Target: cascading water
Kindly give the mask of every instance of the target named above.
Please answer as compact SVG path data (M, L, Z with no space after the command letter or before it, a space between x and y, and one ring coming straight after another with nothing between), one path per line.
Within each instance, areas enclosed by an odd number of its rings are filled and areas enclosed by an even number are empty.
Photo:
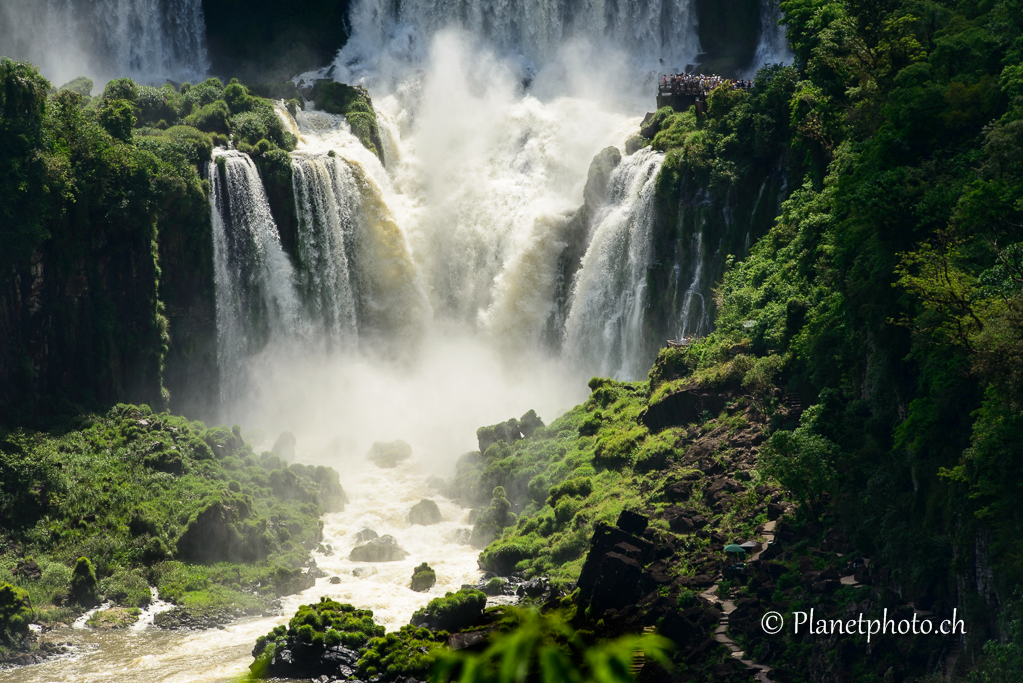
M631 2L614 2L578 0L512 0L500 3L452 0L360 0L351 9L352 37L338 63L338 69L360 71L367 68L377 70L390 59L417 59L425 56L430 37L441 30L459 27L499 53L521 57L529 71L541 68L553 60L565 44L578 39L622 51L632 59L652 65L666 59L669 67L681 69L701 51L696 32L697 19L694 0L635 0Z
M226 402L238 397L245 378L245 360L272 341L282 344L303 335L304 325L292 264L284 253L258 171L249 156L238 152L217 150L209 167L213 234L218 342L218 361L222 399Z
M575 284L570 313L566 322L565 353L577 364L606 376L633 378L640 376L645 368L639 367L644 334L647 271L652 258L652 231L654 219L654 185L663 157L658 153L645 149L623 159L611 177L606 205L600 210L591 242Z
M790 64L794 58L788 44L786 28L778 23L783 18L777 0L760 0L761 8L761 25L760 36L752 63L743 77L752 79L760 68L766 65L779 63Z
M56 86L83 74L101 82L118 77L131 77L142 83L162 84L165 80L192 81L203 78L209 67L206 48L205 27L201 0L98 0L87 2L72 0L5 0L0 5L0 54L34 62Z
M299 219L297 256L302 265L302 287L310 312L323 328L323 336L328 345L347 346L356 338L358 329L355 302L356 296L349 255L353 252L357 229L356 223L361 207L360 197L354 176L348 166L333 157L298 157L293 164L294 192Z

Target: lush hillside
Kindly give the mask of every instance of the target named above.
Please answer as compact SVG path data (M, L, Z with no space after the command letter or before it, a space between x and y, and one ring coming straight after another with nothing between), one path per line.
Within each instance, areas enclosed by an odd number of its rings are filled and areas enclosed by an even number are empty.
M505 558L510 566L567 580L578 576L582 546L593 521L610 521L618 508L636 505L659 517L662 470L642 475L643 464L662 439L668 447L668 473L691 460L700 432L730 419L717 378L733 376L731 391L761 399L765 440L753 470L788 490L804 521L821 519L849 537L856 551L882 567L886 589L908 603L956 605L972 627L958 665L983 681L999 658L1010 662L1017 645L983 647L987 640L1015 637L1015 601L1019 586L1021 412L1017 374L1020 367L1023 197L1019 149L1023 149L1023 5L1015 3L783 1L797 65L762 71L751 93L721 89L710 96L707 117L664 110L648 121L643 135L668 155L658 187L669 205L697 187L722 204L747 190L761 163L784 167L789 190L776 223L743 259L741 251L730 257L716 297L715 332L684 350L665 352L648 385L623 386L595 380L591 400L533 438L464 458L458 492L480 507L491 483L500 483L518 519L481 555L488 567ZM654 430L649 417L655 404L718 392L719 404L705 416L696 411ZM788 405L796 414L782 421L771 417L772 407Z
M266 611L275 598L310 586L314 577L307 572L310 553L322 541L322 513L341 510L347 501L336 472L329 468L288 464L272 452L255 453L243 440L239 429L214 428L166 414L155 414L146 406L118 405L106 417L81 418L74 428L43 433L19 430L0 431L0 584L27 591L35 622L65 622L104 599L127 608L145 607L152 600L150 585L191 614L194 624L225 613Z

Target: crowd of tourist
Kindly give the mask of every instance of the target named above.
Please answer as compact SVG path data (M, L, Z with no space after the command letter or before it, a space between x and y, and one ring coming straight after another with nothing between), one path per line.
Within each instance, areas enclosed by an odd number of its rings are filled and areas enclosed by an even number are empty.
M660 89L662 94L686 95L704 95L720 86L730 87L734 89L747 90L753 88L753 81L746 79L731 80L715 75L708 75L684 73L680 74L664 75Z

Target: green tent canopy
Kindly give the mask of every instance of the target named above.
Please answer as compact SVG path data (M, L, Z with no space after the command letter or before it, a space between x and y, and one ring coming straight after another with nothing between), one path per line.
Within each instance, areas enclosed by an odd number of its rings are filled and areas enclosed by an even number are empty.
M735 544L731 544L724 548L724 552L729 553L738 553L745 554L746 552L745 548Z

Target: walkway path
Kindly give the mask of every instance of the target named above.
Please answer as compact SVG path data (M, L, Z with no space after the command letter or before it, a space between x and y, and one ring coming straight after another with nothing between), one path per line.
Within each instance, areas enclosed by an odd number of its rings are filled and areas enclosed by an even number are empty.
M719 584L716 583L699 596L705 600L720 607L722 615L714 634L714 639L729 648L732 657L736 659L749 669L756 671L756 680L760 683L773 683L769 676L772 668L766 665L757 663L746 657L744 652L728 634L728 622L730 614L737 608L732 600L722 600L717 594ZM769 521L762 528L761 532L765 540L761 548L753 554L751 560L757 560L766 548L774 541L776 521Z

